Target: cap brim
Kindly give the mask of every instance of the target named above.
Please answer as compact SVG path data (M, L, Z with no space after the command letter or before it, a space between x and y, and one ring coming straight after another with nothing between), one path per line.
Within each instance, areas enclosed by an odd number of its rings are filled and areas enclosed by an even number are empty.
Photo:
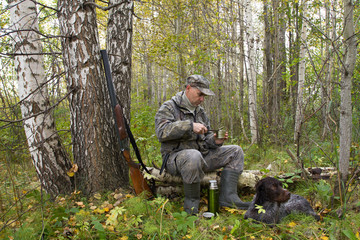
M213 91L207 88L202 88L196 87L204 94L210 96L214 96L215 94Z

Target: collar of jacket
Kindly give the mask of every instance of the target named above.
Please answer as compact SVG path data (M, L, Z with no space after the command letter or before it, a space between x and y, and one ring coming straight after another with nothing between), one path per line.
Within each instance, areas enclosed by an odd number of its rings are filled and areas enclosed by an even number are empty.
M178 92L174 97L173 95L172 99L176 105L179 109L181 111L185 114L192 114L194 113L190 111L183 102L183 94L185 94L185 91L180 91L182 92ZM201 110L201 107L199 106L197 106L194 111L195 114Z

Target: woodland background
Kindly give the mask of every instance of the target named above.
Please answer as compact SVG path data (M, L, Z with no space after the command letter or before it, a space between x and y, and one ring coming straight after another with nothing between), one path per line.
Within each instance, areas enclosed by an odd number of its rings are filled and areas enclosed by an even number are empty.
M320 239L359 239L359 217L360 101L359 24L360 10L358 1L285 1L208 0L120 1L10 0L1 2L0 107L0 159L1 185L0 206L1 210L0 236L9 239L41 238L60 239L110 239L114 238L147 239L176 239L183 238L206 239L275 238ZM209 221L184 215L181 211L182 198L158 196L153 202L131 194L128 168L118 148L99 50L108 49L115 88L147 166L161 166L160 146L155 135L154 116L159 106L177 92L183 89L186 77L192 74L201 74L211 81L211 88L217 96L207 98L203 106L209 115L213 128L225 127L229 131L230 143L241 145L245 152L245 168L261 170L265 175L278 176L285 173L290 177L284 182L290 189L308 197L322 219L320 223L304 217L293 217L273 229L243 220L243 212L230 209L224 210L215 218ZM308 167L332 167L338 173L326 180L314 181L301 179L297 174ZM244 191L242 196L250 201L253 193Z

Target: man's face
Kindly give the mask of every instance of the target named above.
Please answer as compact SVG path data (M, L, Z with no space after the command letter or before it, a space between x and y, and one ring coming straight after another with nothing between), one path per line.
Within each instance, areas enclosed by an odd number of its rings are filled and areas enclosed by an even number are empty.
M185 92L190 102L193 106L197 106L201 104L204 100L206 95L202 93L199 89L195 87L191 87L190 85L187 85Z

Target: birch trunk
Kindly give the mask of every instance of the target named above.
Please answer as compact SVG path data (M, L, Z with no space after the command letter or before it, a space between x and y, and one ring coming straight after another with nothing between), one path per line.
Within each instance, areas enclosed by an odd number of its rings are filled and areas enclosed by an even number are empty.
M133 23L132 13L133 15L134 2L132 1L123 2L122 0L110 0L110 5L114 5L122 2L124 3L117 7L110 9L109 13L107 35L107 48L109 55L109 59L112 71L112 75L117 95L121 102L121 104L124 109L123 111L129 122L130 120L131 99L132 57L132 45ZM121 183L127 185L129 182L128 167L126 162L121 153L120 157L122 161L118 162L122 172L122 179ZM154 97L150 96L148 97L152 98Z
M303 21L303 23L301 31L301 43L299 56L300 60L299 66L298 85L297 96L296 113L295 117L294 138L294 143L298 145L299 143L300 136L301 132L301 128L303 117L303 111L304 113L303 104L303 90L305 81L306 65L306 61L305 56L306 58L307 44L307 30L308 26L306 21ZM303 16L305 16L307 11L307 5L306 1L303 5Z
M354 10L354 2L350 0L344 0L344 41L345 53L343 62L344 62L342 71L341 88L340 118L340 144L339 165L339 169L341 177L342 183L345 184L347 180L348 176L349 163L351 142L352 118L352 108L351 97L352 79L356 60L357 48L357 39L355 34L353 10Z
M252 143L257 143L258 141L257 115L257 106L256 102L257 86L257 82L255 68L255 37L252 18L252 14L251 1L246 1L245 13L247 28L248 29L247 33L248 53L248 64L249 62L248 71L248 79L249 89L248 93L249 99L249 118L250 122L251 140Z
M79 170L75 176L78 189L87 195L100 191L109 190L113 190L119 187L126 177L121 161L118 160L118 151L114 150L115 135L112 111L105 82L104 72L101 66L99 41L96 20L96 12L92 5L86 4L86 1L80 0L67 1L65 0L58 0L58 16L62 38L62 49L64 60L64 64L68 88L71 93L69 97L71 116L71 127L74 161L78 164Z
M62 147L59 136L56 130L52 109L50 105L44 67L44 60L42 55L42 46L40 41L40 37L37 32L39 28L35 2L28 0L17 0L13 1L9 1L12 27L15 32L12 36L15 44L14 47L15 58L14 65L16 71L18 82L18 92L20 100L22 117L24 118L24 128L31 157L36 170L37 174L44 189L54 197L61 193L70 193L73 187L72 182L67 172L71 167L71 163L65 151Z

